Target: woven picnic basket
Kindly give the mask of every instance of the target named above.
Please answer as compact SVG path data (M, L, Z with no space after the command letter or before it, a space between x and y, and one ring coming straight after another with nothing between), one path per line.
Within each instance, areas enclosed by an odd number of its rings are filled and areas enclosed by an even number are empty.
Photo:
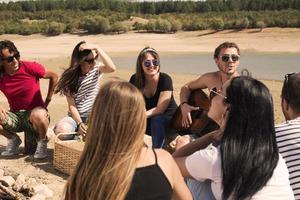
M53 164L54 168L66 174L70 175L75 168L78 162L84 146L84 143L76 140L61 140L57 138L61 135L65 135L76 134L78 133L61 133L56 136L54 146L54 153Z

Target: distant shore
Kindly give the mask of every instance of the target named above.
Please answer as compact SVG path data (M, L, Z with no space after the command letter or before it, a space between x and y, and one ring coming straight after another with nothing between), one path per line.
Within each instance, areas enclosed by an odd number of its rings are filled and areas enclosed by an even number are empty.
M50 37L37 34L28 36L14 35L0 35L1 40L6 39L13 40L21 51L23 58L34 59L65 57L69 57L73 48L78 42L83 40L97 44L107 52L115 54L136 53L141 49L147 45L155 47L160 53L169 53L192 52L198 53L203 52L213 52L217 45L225 41L232 41L238 44L242 51L259 52L300 53L300 46L295 44L300 44L300 29L294 28L266 28L261 32L257 29L248 29L240 31L228 30L215 32L211 30L187 32L180 32L173 34L140 33L130 32L125 34L115 35L79 35L63 34L58 36Z

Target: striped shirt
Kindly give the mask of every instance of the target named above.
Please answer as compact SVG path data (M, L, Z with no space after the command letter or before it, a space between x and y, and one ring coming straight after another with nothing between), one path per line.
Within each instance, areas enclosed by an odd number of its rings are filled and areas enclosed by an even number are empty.
M292 186L295 197L295 199L299 199L300 200L300 117L297 118L292 120L288 121L278 125L276 125L275 130L276 134L276 138L279 150L279 151L286 162L290 175L289 177L290 181L290 185Z
M91 71L84 75L79 77L79 81L78 82L80 86L79 87L78 91L75 95L74 98L76 106L81 118L89 117L88 116L91 111L94 101L99 90L99 85L102 74L99 70L99 65L95 65L94 69L91 70Z

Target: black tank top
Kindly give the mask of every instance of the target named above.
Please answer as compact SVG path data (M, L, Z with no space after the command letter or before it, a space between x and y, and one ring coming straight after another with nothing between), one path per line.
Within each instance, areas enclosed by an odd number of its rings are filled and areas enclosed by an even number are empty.
M137 168L136 167L135 173L133 177L132 183L128 193L125 199L128 200L167 200L171 199L173 191L170 183L166 176L161 169L157 163L157 157L156 152L152 149L154 153L155 157L155 164L143 167Z

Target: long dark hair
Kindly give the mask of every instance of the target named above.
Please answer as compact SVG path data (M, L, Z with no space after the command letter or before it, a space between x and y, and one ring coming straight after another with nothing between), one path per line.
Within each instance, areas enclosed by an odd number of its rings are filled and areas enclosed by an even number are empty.
M227 98L226 101L230 106L230 111L228 120L221 143L221 149L223 180L223 199L233 198L234 199L249 199L257 192L265 186L267 182L271 177L278 161L278 150L275 138L273 104L272 97L269 91L265 85L259 81L250 77L241 76L233 78L226 91Z
M151 54L155 59L160 60L159 56L157 52L154 48L148 47L144 47L146 48L142 49L138 56L136 64L136 69L135 80L134 84L137 88L141 90L145 85L145 77L144 72L142 68L142 64L144 60L147 53ZM159 65L159 69L160 71L160 67Z
M66 93L72 95L77 93L79 87L78 82L79 77L81 73L80 65L84 60L91 52L91 50L89 50L79 51L79 46L87 42L84 41L80 41L75 47L72 54L70 65L63 73L59 81L55 90L55 93L66 94Z

